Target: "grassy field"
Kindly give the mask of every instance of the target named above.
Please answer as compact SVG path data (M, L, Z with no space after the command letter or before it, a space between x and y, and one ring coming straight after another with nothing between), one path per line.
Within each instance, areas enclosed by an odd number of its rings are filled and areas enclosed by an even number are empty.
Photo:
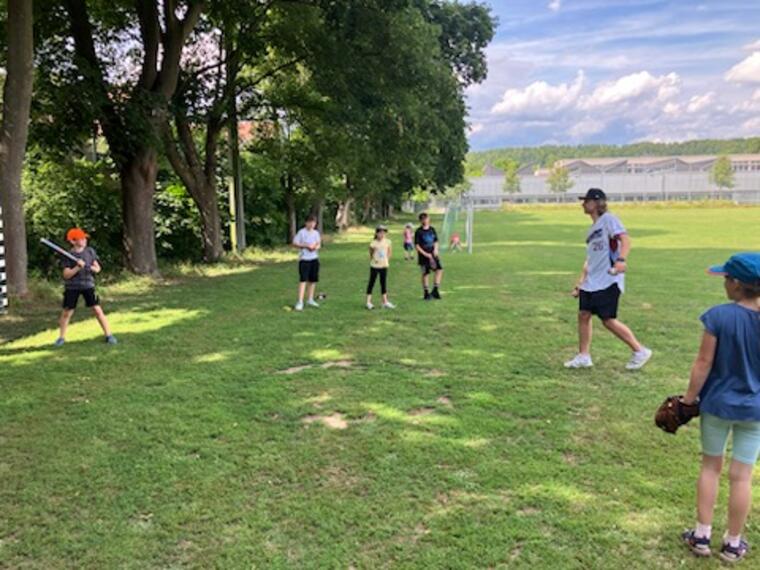
M329 295L322 308L298 314L285 309L293 302L296 271L290 254L271 255L268 261L219 266L203 274L179 275L163 286L137 280L104 288L102 296L120 345L106 347L94 320L80 309L64 349L53 349L58 298L26 307L23 316L0 321L0 338L24 335L0 346L0 567L7 568L622 568L718 568L718 561L695 561L678 542L679 532L693 521L693 489L699 461L698 421L672 438L653 427L653 411L666 394L683 391L701 331L697 317L705 308L724 301L721 281L704 275L703 268L737 250L760 249L759 208L669 208L650 206L617 209L634 239L627 288L620 315L656 353L649 366L636 374L623 370L629 351L597 326L593 371L564 371L562 362L574 354L576 302L567 295L583 260L586 219L578 208L525 209L476 215L476 253L445 255L444 300L421 302L417 267L396 257L389 276L396 312L363 309L370 231L352 231L324 247L321 289ZM760 506L752 511L748 539L760 545ZM722 490L715 526L719 536L724 530L726 489ZM744 564L760 568L760 552ZM401 223L396 223L392 233L398 246Z

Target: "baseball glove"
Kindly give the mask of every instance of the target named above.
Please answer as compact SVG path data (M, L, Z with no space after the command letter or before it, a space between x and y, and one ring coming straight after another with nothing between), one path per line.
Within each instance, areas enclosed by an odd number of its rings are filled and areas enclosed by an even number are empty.
M692 418L699 416L699 403L685 404L682 400L682 396L674 395L666 398L658 409L655 415L655 424L665 432L675 434L680 426L684 425L689 422Z

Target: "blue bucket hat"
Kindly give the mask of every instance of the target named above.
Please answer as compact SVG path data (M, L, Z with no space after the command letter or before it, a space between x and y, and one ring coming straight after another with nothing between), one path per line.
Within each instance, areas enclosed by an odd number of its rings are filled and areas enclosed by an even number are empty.
M760 253L745 252L733 255L724 264L712 266L708 269L708 273L715 275L729 276L743 283L750 284L760 284Z

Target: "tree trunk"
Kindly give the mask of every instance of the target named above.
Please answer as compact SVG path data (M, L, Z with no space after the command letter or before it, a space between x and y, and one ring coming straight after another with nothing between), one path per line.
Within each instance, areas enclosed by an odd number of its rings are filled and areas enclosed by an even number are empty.
M317 227L320 232L324 232L323 222L324 220L324 202L325 204L324 198L320 198L315 207L314 213L317 218Z
M203 243L204 259L207 262L216 262L222 257L223 253L222 234L220 214L216 197L216 188L211 184L206 184L201 191L201 195L196 198L195 193L191 193L199 210L201 218L201 227Z
M139 150L136 154L125 161L120 173L122 195L124 227L123 241L128 269L138 274L158 275L158 269L156 252L153 213L153 199L158 167L156 150L147 148Z
M26 147L33 78L33 0L8 0L7 43L7 73L3 95L3 119L0 131L0 205L3 214L8 289L11 294L22 296L28 293L26 232L21 184L21 177Z
M284 175L282 181L285 192L287 214L288 226L288 243L292 243L293 240L297 232L297 217L295 201L295 193L293 187L293 183L292 176L289 174L285 176Z
M371 200L368 196L364 198L363 206L362 219L362 223L366 223L370 220L371 216L372 205Z
M354 201L354 197L348 197L346 200L340 203L336 215L336 228L341 232L346 230L350 226L351 214L351 208Z

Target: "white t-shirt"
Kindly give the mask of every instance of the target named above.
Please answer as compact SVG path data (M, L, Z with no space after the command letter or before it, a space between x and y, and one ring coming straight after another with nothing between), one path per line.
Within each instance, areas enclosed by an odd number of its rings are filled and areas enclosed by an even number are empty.
M318 230L309 230L306 228L301 228L294 237L293 244L298 244L313 245L320 242L320 234ZM312 251L306 248L301 248L299 251L299 260L308 261L318 259L318 251Z
M609 271L619 256L619 236L627 233L625 228L617 217L610 213L603 213L591 227L588 233L586 241L587 245L588 275L579 288L584 291L592 292L606 289L616 283L622 293L624 289L624 274L610 275Z

